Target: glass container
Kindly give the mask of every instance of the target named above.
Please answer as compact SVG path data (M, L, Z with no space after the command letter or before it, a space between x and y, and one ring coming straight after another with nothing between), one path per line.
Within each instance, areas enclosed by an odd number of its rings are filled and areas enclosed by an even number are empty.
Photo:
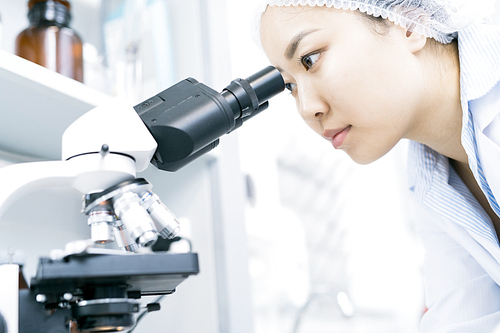
M71 18L71 7L69 2L64 0L30 0L28 3L29 10L28 15L30 25L17 36L15 51L17 55L66 76L74 79L83 83L83 67L82 42L79 36L69 25Z

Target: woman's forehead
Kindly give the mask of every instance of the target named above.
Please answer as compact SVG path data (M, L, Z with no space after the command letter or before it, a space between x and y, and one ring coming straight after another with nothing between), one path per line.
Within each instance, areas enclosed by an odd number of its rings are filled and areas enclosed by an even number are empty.
M288 6L284 7L274 6L268 6L262 17L260 31L261 42L264 49L271 47L273 49L285 49L292 40L302 33L309 31L327 30L329 31L348 28L350 20L356 15L353 11L349 11L321 6Z
M290 40L298 31L311 28L311 25L317 25L318 19L311 19L311 10L317 11L319 7L301 6L277 7L279 6L269 6L262 16L261 25L261 39L264 44L267 40L271 39L273 44L281 40L284 42Z
M274 66L280 67L282 71L286 68L286 63L293 58L297 49L299 43L308 38L308 35L322 29L317 19L310 19L311 12L318 7L303 6L293 6L285 7L269 6L261 19L261 43L266 54L269 59Z
M272 21L279 22L283 24L290 23L291 21L302 20L306 19L307 17L320 15L325 12L325 9L330 9L323 6L302 6L268 6L266 10L262 16L262 21Z
M359 15L355 11L338 9L322 6L309 6L268 6L262 16L260 30L261 28L261 38L266 36L266 34L272 34L278 32L282 35L289 31L290 36L300 30L330 28L348 23L349 20L356 16L359 20Z

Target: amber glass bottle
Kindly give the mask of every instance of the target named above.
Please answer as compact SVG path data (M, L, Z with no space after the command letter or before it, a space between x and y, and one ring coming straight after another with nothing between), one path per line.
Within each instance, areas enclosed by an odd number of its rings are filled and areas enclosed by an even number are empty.
M71 78L83 82L83 68L82 41L75 31L69 27L71 16L70 11L71 7L69 2L64 0L30 0L28 4L29 11L28 15L30 26L18 35L16 41L16 54L26 59Z

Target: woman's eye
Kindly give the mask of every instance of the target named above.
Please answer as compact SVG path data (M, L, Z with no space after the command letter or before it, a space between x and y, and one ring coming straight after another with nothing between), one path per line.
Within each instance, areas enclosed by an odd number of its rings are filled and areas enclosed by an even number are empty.
M285 86L285 88L291 92L293 91L296 86L296 84L294 83L286 83Z
M315 53L307 55L301 57L301 63L307 71L312 68L318 59L320 55L320 53Z

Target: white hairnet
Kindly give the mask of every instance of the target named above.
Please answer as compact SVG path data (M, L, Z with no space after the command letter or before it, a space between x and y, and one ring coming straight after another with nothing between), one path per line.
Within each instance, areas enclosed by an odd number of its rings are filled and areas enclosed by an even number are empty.
M442 43L450 43L456 36L456 32L471 24L483 21L494 13L496 0L262 0L257 9L254 30L256 42L260 45L260 21L262 14L266 9L267 5L284 6L296 6L301 5L333 7L339 9L358 10L367 14L387 19L411 31L427 37L431 37Z

